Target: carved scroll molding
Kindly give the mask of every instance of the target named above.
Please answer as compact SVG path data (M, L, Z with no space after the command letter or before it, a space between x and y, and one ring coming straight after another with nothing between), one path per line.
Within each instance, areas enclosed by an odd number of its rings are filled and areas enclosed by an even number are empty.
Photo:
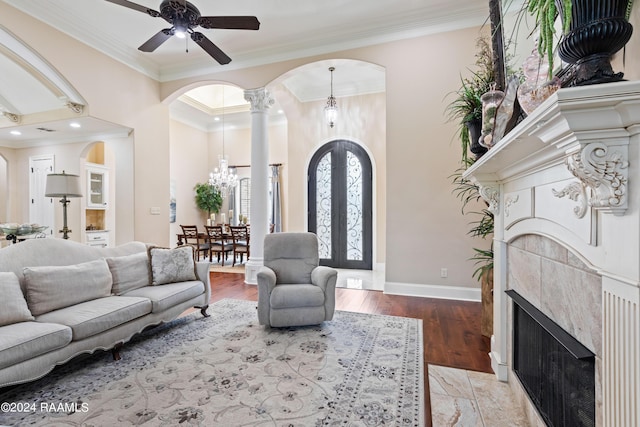
M504 207L505 212L505 216L507 219L510 215L510 207L516 203L517 203L519 199L519 195L510 195L505 198L505 209Z
M2 112L2 115L14 123L20 123L22 118L21 115L16 114L8 112L4 111L6 112Z
M499 215L500 199L500 192L499 188L480 184L478 186L481 197L489 204L488 209L495 215Z
M574 211L575 215L579 218L583 218L588 210L588 202L586 190L585 185L581 182L575 182L568 185L560 191L553 189L552 188L552 192L555 197L562 198L567 197L571 200L577 202L578 205L574 207Z
M82 113L84 109L84 105L77 103L75 103L70 101L66 103L66 107L68 108L75 113L80 114Z
M580 151L572 154L566 160L566 164L570 172L580 180L582 184L591 190L589 205L596 209L619 215L623 215L627 208L628 157L628 149L626 145L608 146L602 142L585 144Z

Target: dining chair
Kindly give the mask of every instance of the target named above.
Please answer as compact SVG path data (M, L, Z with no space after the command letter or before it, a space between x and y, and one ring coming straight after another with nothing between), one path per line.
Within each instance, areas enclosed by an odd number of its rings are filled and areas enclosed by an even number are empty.
M217 262L224 266L224 263L228 255L233 249L232 244L226 241L226 237L223 232L223 228L221 225L211 226L204 225L208 239L209 247L209 261L212 262L212 257L214 253L217 255Z
M230 226L231 233L233 246L233 261L232 266L234 266L238 255L240 256L240 261L242 264L243 260L244 254L246 254L248 260L250 252L250 236L247 226Z
M203 253L206 256L209 252L209 245L208 238L203 235L199 233L197 225L179 225L182 229L185 244L192 246L196 252L196 256L199 261Z

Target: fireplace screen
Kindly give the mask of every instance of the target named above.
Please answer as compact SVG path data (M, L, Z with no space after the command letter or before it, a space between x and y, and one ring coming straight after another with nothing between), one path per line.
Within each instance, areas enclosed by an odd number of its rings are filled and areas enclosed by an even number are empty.
M513 300L513 369L545 423L550 426L595 426L595 361L594 354L516 292L510 289L507 293Z

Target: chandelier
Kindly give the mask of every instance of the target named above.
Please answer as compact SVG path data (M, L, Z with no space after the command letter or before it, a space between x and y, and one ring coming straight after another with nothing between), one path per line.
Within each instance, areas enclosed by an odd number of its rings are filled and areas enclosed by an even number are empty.
M237 182L237 176L233 170L229 169L228 158L225 154L225 123L224 86L222 86L222 154L218 155L219 165L209 176L209 184L217 189L221 194L224 199L228 195L230 190L236 186Z
M327 103L324 109L325 117L327 124L332 128L334 127L337 116L338 109L335 98L333 95L333 72L335 69L335 67L328 67L331 74L331 90L330 95L328 98Z

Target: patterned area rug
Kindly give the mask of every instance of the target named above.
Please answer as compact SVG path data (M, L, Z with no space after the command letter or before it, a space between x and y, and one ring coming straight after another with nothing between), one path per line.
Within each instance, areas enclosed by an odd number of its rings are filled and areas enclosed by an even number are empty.
M104 352L61 366L40 380L11 389L0 394L0 402L20 402L29 406L20 413L0 412L0 425L70 425L99 426L126 425L279 426L424 426L423 348L421 320L415 319L337 311L333 321L310 327L271 329L258 325L255 302L226 299L209 307L210 318L205 319L196 313L142 333L124 347L122 361L112 362L110 353Z

